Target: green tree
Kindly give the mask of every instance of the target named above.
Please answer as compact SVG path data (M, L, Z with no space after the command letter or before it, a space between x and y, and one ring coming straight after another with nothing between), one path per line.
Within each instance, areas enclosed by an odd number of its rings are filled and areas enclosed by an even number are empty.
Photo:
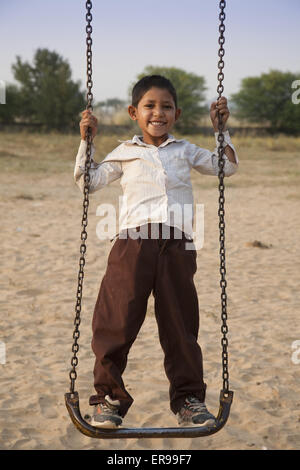
M40 123L47 128L61 130L78 125L79 119L79 113L85 106L84 94L80 90L80 82L74 82L71 78L72 73L68 62L56 53L45 49L38 49L35 54L32 65L27 62L22 62L21 58L17 55L16 62L12 67L15 79L20 83L20 117L32 123Z
M144 71L136 77L138 80L147 75L151 75L155 74L164 76L170 80L176 89L178 102L178 107L182 108L182 113L179 119L175 125L177 129L184 131L189 129L198 124L201 117L208 112L207 106L204 105L205 99L205 92L206 90L204 77L197 75L193 73L189 73L181 69L173 67L162 67L149 65L145 67ZM131 100L131 92L134 84L132 84L129 91L130 98Z
M232 95L230 99L232 100L235 108L234 115L239 119L259 124L268 125L276 132L299 133L300 129L300 104L297 105L292 102L292 94L295 90L292 87L292 83L296 80L300 78L300 73L283 72L276 70L272 70L268 73L264 73L257 77L247 77L242 80L240 91Z
M122 109L126 108L126 101L122 100L118 98L109 98L104 101L98 102L95 108L100 108L102 111L110 116L113 116L114 114Z

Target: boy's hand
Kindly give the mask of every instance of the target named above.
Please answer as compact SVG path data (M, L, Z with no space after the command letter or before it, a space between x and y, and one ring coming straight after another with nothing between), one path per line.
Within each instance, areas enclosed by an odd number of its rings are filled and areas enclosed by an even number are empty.
M97 118L93 115L91 110L84 110L82 113L82 118L79 125L80 127L81 140L86 140L86 133L89 126L92 130L92 139L94 138L97 132L97 128L98 122Z
M225 126L226 122L227 121L230 114L227 105L227 100L225 97L221 97L218 101L212 103L210 109L210 115L213 126L215 132L218 132L218 110L222 118L222 122L225 130Z

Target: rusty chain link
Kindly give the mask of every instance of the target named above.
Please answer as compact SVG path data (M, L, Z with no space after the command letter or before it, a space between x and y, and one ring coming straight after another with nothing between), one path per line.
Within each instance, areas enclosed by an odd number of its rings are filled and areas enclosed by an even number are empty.
M91 128L88 128L86 135L87 144L85 168L84 179L84 191L82 225L79 266L78 283L76 298L75 314L73 338L74 341L72 347L73 356L71 360L72 369L69 374L70 380L70 392L74 395L75 387L75 383L77 376L76 368L78 364L78 359L77 354L79 350L78 340L80 336L79 326L81 321L81 310L85 260L87 233L86 229L88 224L89 190L89 185L90 179L89 172L91 165L92 135ZM92 88L93 84L92 79L92 25L91 26L92 16L91 12L92 8L92 1L88 0L86 3L86 43L87 47L86 51L87 65L87 80L86 84L87 88L87 95L86 93L87 104L86 109L93 110L92 103L93 99Z
M223 336L221 340L222 350L222 369L223 389L227 395L229 389L228 355L228 342L227 335L228 331L227 320L227 297L226 290L227 282L225 278L226 273L225 260L225 211L224 207L225 199L224 192L225 188L224 183L224 137L223 132L224 126L222 121L222 117L218 112L218 140L219 144L218 148L219 186L219 208L218 210L219 222L220 259L220 272L221 278L220 282L221 292L221 318L222 322L221 331ZM224 90L224 87L222 83L224 79L224 72L223 74L224 63L223 59L225 52L224 48L225 38L224 36L225 28L224 22L225 18L225 11L226 1L222 0L219 3L220 12L219 17L220 22L219 27L219 49L218 54L219 58L218 67L219 71L218 76L218 85L217 89L218 95L218 99L220 99Z

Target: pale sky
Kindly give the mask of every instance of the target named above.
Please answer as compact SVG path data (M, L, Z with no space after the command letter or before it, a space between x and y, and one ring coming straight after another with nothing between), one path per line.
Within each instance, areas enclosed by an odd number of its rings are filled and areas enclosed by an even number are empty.
M211 101L216 95L217 81L219 5L218 0L129 0L93 0L93 89L95 101L116 97L127 100L127 89L146 65L174 66L205 77L208 89L206 98ZM272 69L295 72L300 74L300 35L299 30L300 0L227 0L226 11L224 96L238 91L242 77L259 75ZM70 62L74 81L81 80L83 90L86 81L85 0L0 0L1 80L13 83L11 68L16 56L31 62L36 48L47 48L58 53Z

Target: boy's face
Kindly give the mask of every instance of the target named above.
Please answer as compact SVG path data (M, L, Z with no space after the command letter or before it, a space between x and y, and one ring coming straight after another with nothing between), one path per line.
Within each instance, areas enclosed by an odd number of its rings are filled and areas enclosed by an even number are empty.
M128 111L132 119L137 121L143 133L143 138L144 142L158 146L167 139L169 131L180 116L181 110L175 108L174 99L167 89L152 87L143 96L139 102L137 107L131 106L128 107Z

